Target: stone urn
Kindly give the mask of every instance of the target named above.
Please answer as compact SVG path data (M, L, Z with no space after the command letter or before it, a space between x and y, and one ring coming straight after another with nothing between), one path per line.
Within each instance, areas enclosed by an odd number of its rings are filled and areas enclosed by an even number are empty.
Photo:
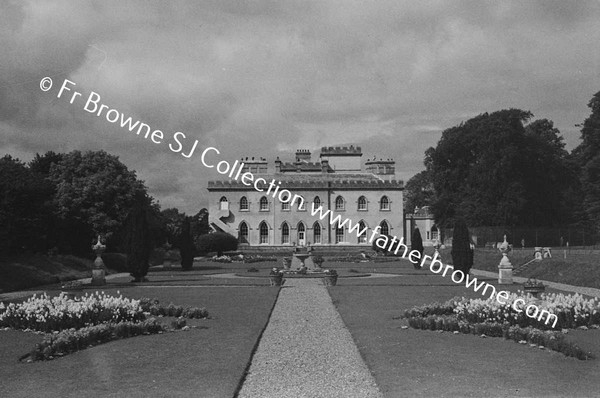
M533 281L530 277L524 284L523 286L525 293L530 293L534 298L538 298L539 294L544 292L546 287L543 283L538 281L534 278Z
M106 247L101 241L101 237L102 236L98 235L98 239L96 244L92 246L92 249L96 255L92 270L92 279L91 284L97 286L106 285L106 275L103 261L101 255L105 251Z
M499 271L498 278L498 284L513 284L513 266L508 258L508 254L511 250L511 246L508 244L507 239L505 234L504 236L504 242L500 245L499 250L502 254L502 258L498 266Z
M277 268L273 268L270 273L269 275L270 281L270 285L273 286L282 286L284 282L283 275L283 271L282 271Z
M333 270L326 270L324 275L323 278L323 282L325 286L336 286L337 284L338 276L337 271Z

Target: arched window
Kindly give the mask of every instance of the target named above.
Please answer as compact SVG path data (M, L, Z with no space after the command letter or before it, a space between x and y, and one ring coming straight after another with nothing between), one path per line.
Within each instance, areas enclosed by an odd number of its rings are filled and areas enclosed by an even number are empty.
M240 211L248 211L249 209L249 205L247 197L243 196L240 200Z
M282 237L281 236L282 244L289 244L290 242L289 226L288 225L286 222L284 222L281 229L282 233L281 231Z
M316 243L321 243L321 227L319 223L317 222L315 222L313 226L313 243L318 244Z
M269 227L264 221L260 223L259 228L260 239L259 242L261 244L268 244L269 242Z
M281 208L282 211L289 211L290 209L289 197L286 195L282 197Z
M386 210L384 211L390 210L390 205L388 197L384 195L381 199L380 202L380 210Z
M364 221L361 220L359 223L359 231L357 232L361 233L358 237L358 243L361 244L366 243L367 241L366 225L365 225Z
M219 204L219 209L222 210L229 210L229 204L227 198L224 196L223 195L220 199Z
M367 200L364 196L360 196L358 200L358 210L361 211L366 211L367 209Z
M336 211L340 211L345 209L345 203L343 197L339 196L335 199L335 209Z
M304 211L306 210L305 206L305 202L304 198L300 197L298 201L296 202L298 203L297 208L298 211Z
M248 227L246 223L245 222L241 222L239 226L239 235L238 239L240 243L248 243Z
M321 205L321 201L319 197L317 196L316 196L313 201L314 210L315 209L316 209L320 207Z
M335 234L335 242L336 244L342 242L344 242L344 227L339 225L336 227Z
M389 226L388 224L385 220L380 223L380 232L378 232L382 235L389 235Z
M260 200L260 211L268 211L269 209L269 204L268 200L264 195Z

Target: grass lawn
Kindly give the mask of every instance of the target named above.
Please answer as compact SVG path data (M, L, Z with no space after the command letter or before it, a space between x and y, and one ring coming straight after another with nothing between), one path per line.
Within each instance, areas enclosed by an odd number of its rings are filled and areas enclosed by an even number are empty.
M329 289L330 294L366 362L386 396L455 396L459 397L536 396L597 396L600 386L600 360L580 361L552 351L542 350L499 338L486 338L470 335L443 333L400 328L408 322L396 318L412 306L446 300L455 296L481 297L478 293L424 270L416 272L407 260L393 270L400 276L391 278L355 279L340 279L337 286ZM600 358L600 330L570 331L568 337ZM511 286L508 290L515 291L520 286Z
M249 285L245 288L237 287L197 286L188 280L185 287L162 287L150 285L120 288L122 295L133 298L148 297L159 299L163 303L206 307L211 318L204 320L188 320L188 325L197 325L198 328L167 334L136 337L112 342L84 350L48 362L19 363L16 359L29 351L40 339L39 335L18 331L0 331L0 397L27 397L36 396L59 397L111 396L144 397L232 397L244 373L254 347L265 326L279 290L275 288ZM116 293L116 287L106 286L103 290L108 293Z
M62 255L51 257L34 254L25 254L6 257L2 256L0 259L0 293L28 288L41 285L45 285L73 279L90 277L93 261L89 259L85 259L69 255Z
M534 278L585 287L600 288L600 254L567 254L565 259L563 250L552 250L553 257L530 263L526 268L515 275L528 278ZM487 271L498 272L498 264L501 258L498 250L486 249L476 249L474 259L474 268ZM515 269L533 259L533 248L525 248L524 250L518 249L512 251L509 256L511 262ZM450 249L441 251L444 262L452 263Z

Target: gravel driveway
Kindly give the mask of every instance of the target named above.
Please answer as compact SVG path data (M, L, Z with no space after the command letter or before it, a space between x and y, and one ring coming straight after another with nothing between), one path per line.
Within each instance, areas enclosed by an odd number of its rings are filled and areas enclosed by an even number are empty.
M238 396L243 398L294 397L382 397L373 377L363 361L351 336L334 306L328 293L320 279L288 279L281 291L269 322L261 339L245 381Z

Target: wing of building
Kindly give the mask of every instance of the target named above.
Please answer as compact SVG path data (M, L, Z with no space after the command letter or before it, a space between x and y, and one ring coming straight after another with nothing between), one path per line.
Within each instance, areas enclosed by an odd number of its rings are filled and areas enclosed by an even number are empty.
M209 223L214 230L222 231L238 237L241 245L273 247L319 245L340 245L371 246L369 239L376 228L383 234L403 236L403 182L395 179L395 162L390 159L368 159L363 168L361 147L350 146L346 147L323 147L317 161L313 161L309 150L297 150L293 162L284 162L277 158L270 166L265 158L245 158L240 161L244 163L242 172L250 172L257 178L272 181L277 185L276 189L260 192L238 180L208 181L209 201ZM337 221L331 225L329 215L321 220L320 215L324 213L331 210L333 218L340 216L340 221L349 220L342 227ZM313 209L320 206L323 213L313 214Z

